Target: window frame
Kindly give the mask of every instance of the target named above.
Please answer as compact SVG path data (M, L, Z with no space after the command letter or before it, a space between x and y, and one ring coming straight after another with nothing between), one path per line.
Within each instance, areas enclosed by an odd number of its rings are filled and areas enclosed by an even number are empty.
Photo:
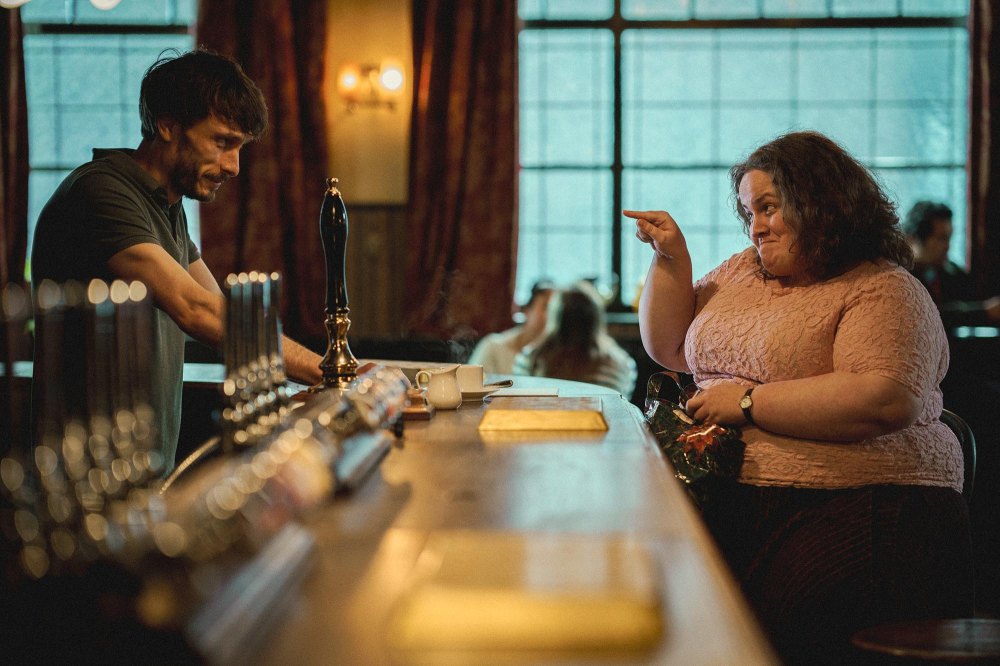
M518 41L523 30L559 30L602 29L611 31L613 46L612 85L613 89L613 127L611 175L613 188L612 207L609 211L612 255L611 260L611 274L618 284L613 301L608 304L608 312L632 312L631 306L623 301L621 288L623 260L622 230L623 186L625 167L623 159L623 117L622 34L628 30L669 30L720 29L763 30L872 28L876 29L933 28L968 28L967 16L905 16L786 18L710 19L639 19L625 18L622 14L622 0L613 0L613 15L605 19L519 19ZM604 173L608 167L556 163L525 166L519 162L518 171L582 170ZM654 166L644 165L629 167L636 170L660 168L693 169L695 165L680 167L666 165ZM964 169L968 178L968 161L958 164L950 163L936 166ZM893 165L897 169L925 169L927 164ZM731 165L699 164L699 168L727 168ZM879 164L871 164L870 168L879 168Z

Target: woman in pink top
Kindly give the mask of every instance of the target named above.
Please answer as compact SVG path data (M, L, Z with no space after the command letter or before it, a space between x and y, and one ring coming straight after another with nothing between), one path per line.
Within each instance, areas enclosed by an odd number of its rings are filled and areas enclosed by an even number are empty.
M782 656L789 662L851 659L849 636L858 628L895 619L970 615L972 611L971 549L967 509L962 497L963 465L960 444L939 418L943 404L939 385L948 367L948 346L939 316L926 290L907 270L913 257L899 226L895 208L871 174L832 140L816 132L795 132L764 145L730 170L736 212L754 246L734 255L695 283L683 232L667 211L623 212L636 220L636 236L655 250L638 308L642 338L648 354L665 367L692 374L701 391L686 406L697 420L740 426L747 448L738 484L705 511L705 520Z

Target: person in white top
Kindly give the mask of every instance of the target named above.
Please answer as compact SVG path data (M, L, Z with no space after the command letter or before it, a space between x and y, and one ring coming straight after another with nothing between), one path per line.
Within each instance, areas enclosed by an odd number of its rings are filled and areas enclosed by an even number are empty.
M473 350L467 363L483 366L486 373L503 374L512 374L515 358L522 348L538 339L544 332L546 327L548 302L554 291L554 284L547 280L540 280L533 285L528 302L520 309L524 317L523 323L504 331L488 334L482 338Z
M536 342L523 348L514 361L514 374L548 377L592 383L617 390L624 396L631 397L637 378L636 364L629 354L607 333L604 315L604 305L596 289L588 281L581 281L556 293L550 303L546 334Z

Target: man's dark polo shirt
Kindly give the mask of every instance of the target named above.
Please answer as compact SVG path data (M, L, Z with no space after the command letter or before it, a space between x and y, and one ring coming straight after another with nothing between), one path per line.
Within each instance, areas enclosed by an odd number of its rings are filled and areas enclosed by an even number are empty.
M34 234L31 267L32 280L35 288L44 278L62 283L71 279L83 282L96 278L111 282L114 278L106 262L117 253L139 243L153 243L160 246L185 269L201 256L188 235L186 216L180 203L168 204L164 189L132 159L130 149L94 149L94 160L79 167L61 183L40 214ZM157 438L168 468L173 466L180 424L185 335L166 313L154 307L150 344L153 356L150 362L151 403L158 432ZM71 416L73 405L85 405L84 395L66 395L68 385L80 386L86 384L73 380L56 389L56 395L63 395ZM82 332L67 331L68 336L77 338L77 353L84 353ZM33 389L36 411L42 387L36 385ZM40 350L36 344L35 369L40 368ZM36 414L36 419L61 416ZM36 371L35 385L43 383Z

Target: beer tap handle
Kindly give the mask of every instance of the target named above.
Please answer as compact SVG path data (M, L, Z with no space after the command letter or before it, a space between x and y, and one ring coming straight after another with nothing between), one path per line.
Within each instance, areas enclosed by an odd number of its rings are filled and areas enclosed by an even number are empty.
M332 387L347 389L357 377L358 364L348 345L347 334L350 324L345 270L348 227L347 211L341 194L337 187L338 179L329 177L320 213L320 229L327 269L326 318L324 323L328 337L328 348L319 366L323 374L323 384L309 389L313 391Z
M84 420L88 414L85 402L77 398L87 394L86 378L91 361L80 347L78 342L86 328L86 314L87 286L77 281L67 281L62 286L65 307L63 313L64 328L61 339L56 341L60 349L59 357L60 363L58 368L64 392L63 398L66 403L65 412L69 418L76 420Z
M269 328L272 340L270 345L271 363L274 369L277 406L279 416L283 415L290 401L290 392L286 387L287 378L283 350L281 315L281 306L282 298L281 291L282 279L279 273L273 272L270 284L272 317Z
M64 402L59 381L64 321L64 310L63 291L55 281L42 280L35 290L36 362L33 379L33 389L38 404L35 415L35 430L32 434L33 444L37 445L46 440L60 436L64 419Z
M22 441L17 426L21 423L14 407L14 367L21 355L29 306L28 294L20 286L11 283L4 286L0 292L0 359L3 365L2 385L0 383L0 403L3 407L3 422L0 426L0 456L16 450L27 450L26 442Z
M126 389L120 366L120 341L116 339L115 305L111 300L110 286L102 280L94 279L87 284L86 302L82 306L85 318L83 336L87 369L85 398L86 413L82 421L91 434L110 442L115 409Z
M237 391L237 377L239 368L238 349L239 293L239 282L237 274L229 274L224 282L225 304L225 327L223 343L223 353L225 368L225 375L222 389L223 393L223 407L221 415L222 443L222 451L229 453L234 450L235 423L236 419L235 410L238 402Z
M152 325L152 305L146 285L139 281L134 281L129 284L129 307L132 313L133 347L135 351L135 375L137 379L136 390L133 396L133 409L138 413L141 409L149 406L151 398L152 349L151 345Z
M349 305L347 296L345 262L348 227L347 211L341 194L337 187L339 182L337 178L327 178L327 190L322 204L320 216L320 227L327 272L326 299L326 314L332 315Z
M253 289L253 322L254 342L253 346L254 362L257 366L257 387L255 399L259 407L262 400L271 389L271 365L269 355L267 351L267 306L268 294L267 283L268 277L267 273L257 273L256 278L251 285Z

